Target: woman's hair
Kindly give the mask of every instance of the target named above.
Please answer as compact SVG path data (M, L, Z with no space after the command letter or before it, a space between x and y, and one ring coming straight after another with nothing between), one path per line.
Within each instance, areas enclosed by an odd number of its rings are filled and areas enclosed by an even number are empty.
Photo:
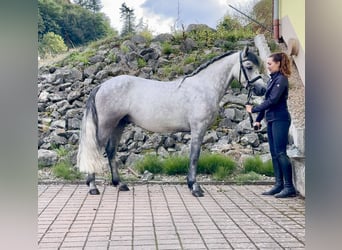
M282 52L278 52L270 55L269 58L272 58L274 62L280 62L280 72L287 77L289 77L291 74L291 62L289 58L286 53Z

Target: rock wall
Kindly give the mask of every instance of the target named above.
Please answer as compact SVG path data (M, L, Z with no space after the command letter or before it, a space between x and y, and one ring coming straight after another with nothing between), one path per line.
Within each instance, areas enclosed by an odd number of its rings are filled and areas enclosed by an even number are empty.
M96 86L111 77L123 74L128 74L150 79L169 80L184 76L175 71L171 71L166 77L164 65L176 64L190 51L196 50L196 43L190 39L186 39L182 44L173 46L182 52L176 55L163 53L162 43L166 41L172 41L172 35L164 34L157 36L150 44L142 36L136 36L121 43L114 40L105 44L100 45L87 64L79 63L75 65L46 66L39 68L38 81L38 161L41 166L50 166L60 160L55 152L55 148L64 148L73 164L76 164L76 158L79 139L79 131L85 103L91 90ZM219 115L214 125L208 129L203 142L202 151L215 152L231 156L240 163L248 156L255 154L261 155L264 160L269 159L269 155L265 123L261 131L256 132L251 128L244 106L247 96L244 89L229 89L221 101ZM122 166L129 166L146 153L153 153L163 156L174 154L189 154L189 144L191 137L189 133L158 134L149 132L130 124L125 130L118 148L117 161ZM182 72L189 73L195 69L195 65L190 63L182 67ZM224 52L221 47L214 47L202 53ZM238 44L248 44L252 50L257 51L253 41L244 41ZM146 64L141 66L138 59L143 59ZM254 97L254 102L260 102L261 98Z

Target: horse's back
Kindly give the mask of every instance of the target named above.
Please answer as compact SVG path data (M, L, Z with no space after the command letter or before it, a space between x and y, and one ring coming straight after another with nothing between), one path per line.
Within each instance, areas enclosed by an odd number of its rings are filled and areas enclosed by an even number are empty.
M140 78L134 76L122 75L110 79L104 82L98 94L97 101L98 106L106 117L114 117L118 119L125 117L130 121L141 127L154 132L164 132L182 130L189 130L187 118L187 109L183 103L185 99L175 82L164 82Z

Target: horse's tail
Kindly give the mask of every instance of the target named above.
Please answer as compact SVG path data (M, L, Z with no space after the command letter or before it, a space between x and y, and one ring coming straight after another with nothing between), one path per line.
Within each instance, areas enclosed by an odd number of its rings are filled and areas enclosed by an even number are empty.
M97 173L102 171L104 162L104 158L101 152L102 147L99 145L98 138L98 120L97 111L95 103L95 97L99 88L99 85L91 92L89 97L86 103L86 108L83 116L80 134L80 139L77 157L77 164L81 172L90 173Z

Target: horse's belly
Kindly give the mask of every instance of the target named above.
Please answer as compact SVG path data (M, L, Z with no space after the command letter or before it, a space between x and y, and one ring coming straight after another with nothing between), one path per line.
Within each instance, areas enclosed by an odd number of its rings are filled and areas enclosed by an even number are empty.
M158 132L162 133L167 132L185 132L190 131L190 127L189 127L188 123L183 120L176 121L168 119L167 117L160 119L154 118L150 119L147 117L142 117L138 119L131 116L129 120L138 126L152 132Z

